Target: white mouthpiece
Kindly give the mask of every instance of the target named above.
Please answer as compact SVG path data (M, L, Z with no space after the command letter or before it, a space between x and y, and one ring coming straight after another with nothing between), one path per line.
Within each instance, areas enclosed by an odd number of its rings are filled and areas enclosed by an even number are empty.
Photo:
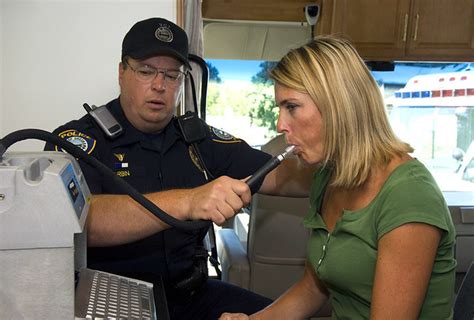
M287 157L294 151L295 147L294 145L290 145L285 148L285 149L278 157L279 160L281 161Z
M286 147L284 152L288 154L293 152L296 147L294 145L290 145Z

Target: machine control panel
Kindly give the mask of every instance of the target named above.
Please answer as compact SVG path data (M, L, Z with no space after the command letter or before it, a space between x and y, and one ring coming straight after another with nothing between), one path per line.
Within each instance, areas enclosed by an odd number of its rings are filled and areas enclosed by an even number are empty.
M74 172L72 164L68 164L64 170L61 175L62 180L66 189L67 190L75 212L79 220L85 208L85 199L83 194L82 187L79 183L76 175Z

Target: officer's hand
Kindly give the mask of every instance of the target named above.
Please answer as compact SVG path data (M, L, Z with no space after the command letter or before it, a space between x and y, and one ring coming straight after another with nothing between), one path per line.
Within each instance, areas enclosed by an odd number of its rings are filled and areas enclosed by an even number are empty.
M249 187L245 182L225 176L223 176L205 185L192 189L190 208L190 219L195 220L199 219L210 220L219 225L224 223L228 219L235 215L241 208L249 204L251 199L251 195Z
M219 320L245 320L250 319L249 316L246 315L242 313L224 313L220 316Z

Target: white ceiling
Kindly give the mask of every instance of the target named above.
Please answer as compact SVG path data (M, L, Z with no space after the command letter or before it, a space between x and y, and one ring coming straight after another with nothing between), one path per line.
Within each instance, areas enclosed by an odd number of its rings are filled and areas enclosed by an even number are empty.
M294 23L292 24L249 22L237 22L207 21L204 25L204 58L209 59L253 60L277 61L292 48L299 46L307 42L311 39L311 28L306 24L303 25Z

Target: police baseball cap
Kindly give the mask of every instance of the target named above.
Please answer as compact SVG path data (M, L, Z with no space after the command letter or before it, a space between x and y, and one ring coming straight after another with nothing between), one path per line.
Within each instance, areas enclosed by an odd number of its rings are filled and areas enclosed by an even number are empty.
M176 58L189 68L191 69L188 58L188 38L184 30L175 24L163 18L151 18L136 23L128 32L123 39L122 48L122 59L126 56L139 60L158 55L168 55Z

